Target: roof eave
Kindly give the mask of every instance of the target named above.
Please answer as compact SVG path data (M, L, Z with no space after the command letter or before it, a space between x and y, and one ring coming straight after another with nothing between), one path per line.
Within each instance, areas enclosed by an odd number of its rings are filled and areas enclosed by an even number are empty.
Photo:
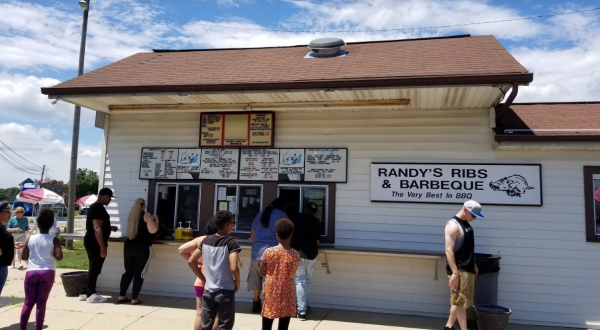
M193 85L162 85L98 87L73 87L69 88L51 87L41 87L42 94L51 96L72 95L79 95L125 93L176 93L184 91L189 92L221 92L293 90L340 88L346 89L357 88L370 88L416 86L468 85L501 84L511 84L515 81L521 85L527 85L533 81L533 73L515 73L499 75L453 76L414 77L406 78L392 78L337 80L322 80L287 82L253 83L225 84Z
M495 141L498 142L546 142L569 141L600 141L600 135L529 135L509 134L511 135L503 134L495 134Z

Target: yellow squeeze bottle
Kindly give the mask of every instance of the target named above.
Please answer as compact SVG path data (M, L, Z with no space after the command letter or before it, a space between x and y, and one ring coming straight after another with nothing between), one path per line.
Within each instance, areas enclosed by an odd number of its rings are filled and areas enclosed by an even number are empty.
M183 235L183 230L184 230L181 224L183 223L181 222L179 222L179 228L178 226L175 230L174 237L175 240L181 240Z
M185 240L191 240L193 237L193 230L190 225L191 221L188 221L188 227L184 229L183 230L182 239Z

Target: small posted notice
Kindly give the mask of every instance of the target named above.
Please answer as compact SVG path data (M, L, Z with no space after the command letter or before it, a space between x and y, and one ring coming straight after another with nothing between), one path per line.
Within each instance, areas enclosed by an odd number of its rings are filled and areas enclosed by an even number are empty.
M178 154L178 149L158 148L143 148L141 157L139 179L176 179Z
M240 180L276 181L278 177L279 149L241 149L240 170Z
M200 179L219 180L238 180L239 155L239 149L211 148L203 148L202 153L200 169Z
M273 145L273 113L265 113L261 114L250 114L250 123L249 127L250 131L250 146L260 146L267 147Z
M304 181L311 182L311 181L320 182L346 182L347 162L347 149L306 149L306 155L305 174Z

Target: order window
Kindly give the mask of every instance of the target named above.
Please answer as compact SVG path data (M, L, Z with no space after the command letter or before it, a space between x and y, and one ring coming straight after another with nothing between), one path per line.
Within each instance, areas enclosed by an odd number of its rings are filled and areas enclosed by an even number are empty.
M309 202L313 202L318 206L318 210L315 215L319 220L321 224L321 235L326 236L327 234L327 207L328 203L327 199L328 193L328 186L308 185L278 185L278 197L284 198L287 203L287 207L286 212L289 217L293 219L298 213L304 212L304 208Z
M189 223L190 227L195 231L199 229L200 211L200 196L201 184L177 183L158 183L156 188L155 205L155 214L159 217L159 221L165 225L165 229L170 230L177 228L180 221L183 228L187 228Z
M243 232L249 232L255 217L262 209L262 185L227 184L225 185L215 185L216 202L214 207L215 211L227 210L233 213L236 222L234 231Z

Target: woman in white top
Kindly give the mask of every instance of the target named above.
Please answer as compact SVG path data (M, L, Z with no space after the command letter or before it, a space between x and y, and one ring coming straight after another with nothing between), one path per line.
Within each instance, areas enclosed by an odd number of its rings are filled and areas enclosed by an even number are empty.
M54 212L50 209L42 209L37 219L38 228L40 233L29 237L25 242L22 255L22 260L28 260L28 266L24 282L25 294L25 300L21 314L20 321L20 329L23 330L27 329L27 324L34 305L37 305L36 314L36 330L42 329L45 315L46 303L53 285L55 276L56 260L63 260L63 254L60 242L57 238L48 233L54 222Z

